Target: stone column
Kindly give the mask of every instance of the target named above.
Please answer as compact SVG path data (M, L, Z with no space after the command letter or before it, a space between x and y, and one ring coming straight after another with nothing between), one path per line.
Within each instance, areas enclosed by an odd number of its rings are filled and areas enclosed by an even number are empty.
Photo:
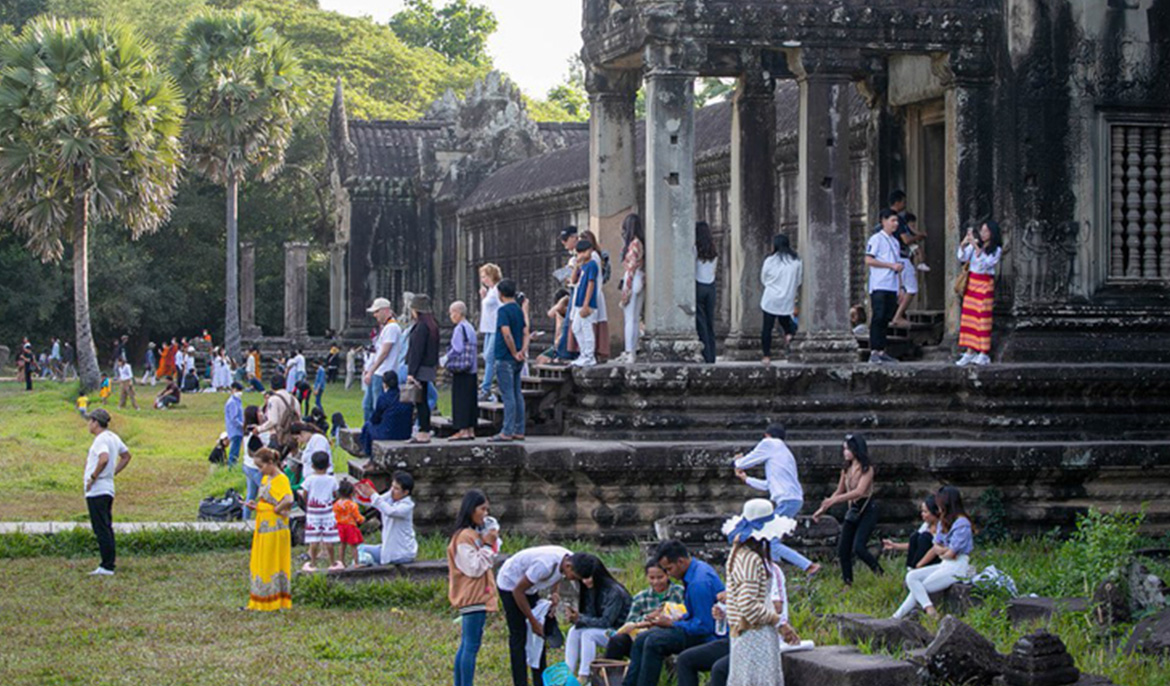
M992 91L994 68L986 56L959 51L932 62L932 66L945 88L946 143L945 164L946 171L945 184L947 226L945 255L953 256L967 229L990 217L993 211L994 95ZM957 341L961 299L948 287L946 296L947 334L944 345ZM947 259L945 284L953 283L959 268L956 259ZM1007 265L1001 263L1001 273Z
M307 258L309 246L308 242L285 242L285 291L284 314L284 336L291 340L300 340L307 337Z
M620 277L622 273L620 262L621 226L627 215L638 212L636 165L635 118L636 91L640 82L640 72L632 70L589 69L586 84L590 98L590 173L589 226L610 254L614 277L603 289L609 314L609 327L612 351L615 356L624 350L623 337L624 326L623 311L620 306Z
M346 243L335 243L330 246L330 328L340 335L348 324L348 287L346 268L347 264Z
M790 65L799 82L798 183L799 249L803 264L803 283L800 298L799 333L795 345L798 358L807 363L830 363L853 362L857 360L857 344L850 329L850 219L848 201L850 190L850 103L853 73L860 65L860 58L855 51L814 52L802 48L789 54Z
M740 80L733 101L733 114L731 132L731 161L730 220L731 236L730 273L731 329L724 356L733 359L756 359L762 354L760 337L762 324L760 272L764 258L771 253L771 240L778 227L775 218L775 171L776 113L772 77L764 73L757 56Z
M675 44L653 44L646 48L647 73L645 79L646 123L646 196L645 227L647 236L645 330L643 348L649 361L698 361L701 348L695 329L694 236L695 232L694 97L694 47Z
M255 322L255 245L251 242L241 242L240 247L240 302L241 334L243 338L251 341L262 336L262 332Z

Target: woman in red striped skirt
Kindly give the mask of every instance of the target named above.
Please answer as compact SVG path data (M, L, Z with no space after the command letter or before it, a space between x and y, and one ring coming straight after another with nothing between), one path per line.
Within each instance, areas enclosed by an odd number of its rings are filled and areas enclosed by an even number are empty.
M1002 237L999 225L994 221L989 220L980 227L978 233L972 227L959 246L957 255L959 262L969 264L969 276L962 303L959 346L967 349L955 364L961 367L971 364L990 365L990 358L995 269L1002 255Z

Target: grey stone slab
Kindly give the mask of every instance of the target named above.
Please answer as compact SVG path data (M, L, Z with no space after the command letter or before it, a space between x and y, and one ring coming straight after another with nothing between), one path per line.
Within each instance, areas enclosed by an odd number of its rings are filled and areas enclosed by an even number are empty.
M840 633L845 640L859 644L868 643L876 648L891 650L904 650L924 648L931 642L932 635L917 622L903 619L877 618L862 614L843 614L836 616Z
M920 680L914 665L908 662L878 655L864 655L852 647L840 646L818 647L810 651L784 653L782 660L782 666L786 685L799 686L920 686Z
M1044 620L1061 613L1082 612L1088 610L1088 601L1083 598L1020 597L1011 599L1008 604L1008 615L1013 624L1018 624L1029 621Z

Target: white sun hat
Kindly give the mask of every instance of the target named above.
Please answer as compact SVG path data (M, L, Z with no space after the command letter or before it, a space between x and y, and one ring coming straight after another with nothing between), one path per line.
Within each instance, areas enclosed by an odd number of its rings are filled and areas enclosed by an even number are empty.
M770 500L759 498L745 502L741 515L732 516L723 524L722 531L730 543L749 539L766 540L781 538L791 533L796 528L796 521L789 517L775 515L774 505Z

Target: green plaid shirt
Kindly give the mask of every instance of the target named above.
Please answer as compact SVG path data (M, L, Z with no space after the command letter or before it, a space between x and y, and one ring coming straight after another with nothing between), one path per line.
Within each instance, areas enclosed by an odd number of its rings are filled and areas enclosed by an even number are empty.
M661 594L654 592L651 587L638 593L633 597L630 611L625 623L642 622L650 612L660 608L666 603L684 603L684 590L681 585L672 583L666 592Z

